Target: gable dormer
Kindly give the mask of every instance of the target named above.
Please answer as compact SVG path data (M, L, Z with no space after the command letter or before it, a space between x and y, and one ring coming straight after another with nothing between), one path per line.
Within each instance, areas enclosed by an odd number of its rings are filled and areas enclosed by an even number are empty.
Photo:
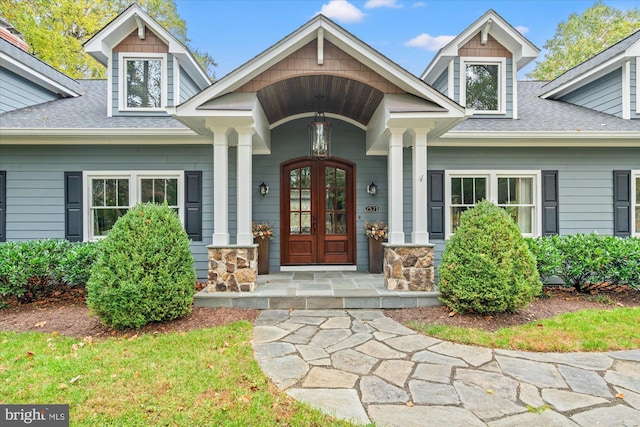
M459 103L475 110L474 117L486 117L517 118L517 72L537 57L539 50L493 10L490 10L439 51L420 78L442 93Z
M210 81L187 47L180 42L136 4L125 10L85 43L85 50L101 63L107 67L108 91L107 116L146 115L167 116L166 108L178 105L209 85Z
M559 100L626 119L640 119L640 30L566 72L544 86L541 98Z

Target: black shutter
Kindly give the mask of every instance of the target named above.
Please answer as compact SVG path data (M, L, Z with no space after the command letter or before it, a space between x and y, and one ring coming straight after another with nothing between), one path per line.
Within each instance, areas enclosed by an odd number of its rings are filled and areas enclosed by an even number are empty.
M558 171L541 171L542 189L542 236L549 236L559 234L559 205L558 182Z
M429 239L444 239L445 235L445 200L444 170L440 170L438 171L428 171L428 200L427 205L428 223Z
M0 242L6 241L6 171L0 171Z
M631 233L631 171L613 171L614 199L614 235L621 237L629 237Z
M189 238L194 241L202 241L202 171L185 171L185 229Z
M65 214L65 239L72 241L83 241L83 215L82 172L64 172Z

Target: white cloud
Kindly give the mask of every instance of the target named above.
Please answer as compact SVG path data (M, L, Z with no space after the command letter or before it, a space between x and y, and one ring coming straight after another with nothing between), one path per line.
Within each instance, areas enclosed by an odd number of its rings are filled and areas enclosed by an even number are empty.
M416 2L415 4L414 2L412 6L415 8L422 7L426 7L426 3L424 2Z
M364 8L369 9L378 8L382 7L393 8L400 8L404 7L400 4L398 4L398 0L368 0L365 4Z
M410 40L405 43L406 46L416 47L428 50L429 51L437 51L448 43L455 38L455 36L443 35L433 37L428 34L424 33Z
M330 18L343 23L353 23L360 22L364 18L365 14L352 4L345 0L330 0L329 3L322 5L320 13Z
M515 27L521 34L525 34L529 32L529 28L528 28L525 26L520 25Z

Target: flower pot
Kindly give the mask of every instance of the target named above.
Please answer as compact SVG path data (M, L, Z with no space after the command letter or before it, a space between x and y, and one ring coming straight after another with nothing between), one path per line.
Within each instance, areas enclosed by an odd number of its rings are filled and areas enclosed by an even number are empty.
M380 239L369 238L369 273L377 274L382 273L383 265L383 249L382 244L384 240Z
M269 238L254 238L254 243L258 245L258 275L269 274Z

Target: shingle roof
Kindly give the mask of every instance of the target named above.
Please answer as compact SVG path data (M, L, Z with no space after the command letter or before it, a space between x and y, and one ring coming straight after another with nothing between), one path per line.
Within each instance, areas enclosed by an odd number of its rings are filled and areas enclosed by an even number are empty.
M549 92L578 77L582 74L590 70L591 70L623 52L640 39L640 30L639 30L593 57L570 69L555 79L544 85L543 93Z
M59 129L142 128L187 128L171 116L127 116L107 117L107 80L79 80L81 96L56 100L0 114L0 128L26 128L41 129L46 128Z
M0 38L0 52L1 52L50 79L67 89L68 91L78 93L80 89L77 81L72 79L34 56L5 40Z
M578 130L586 132L640 132L640 120L627 120L614 116L564 102L556 100L543 99L539 97L546 82L532 81L519 81L518 86L518 119L476 118L470 118L457 126L451 131L488 132L551 132L574 131Z

